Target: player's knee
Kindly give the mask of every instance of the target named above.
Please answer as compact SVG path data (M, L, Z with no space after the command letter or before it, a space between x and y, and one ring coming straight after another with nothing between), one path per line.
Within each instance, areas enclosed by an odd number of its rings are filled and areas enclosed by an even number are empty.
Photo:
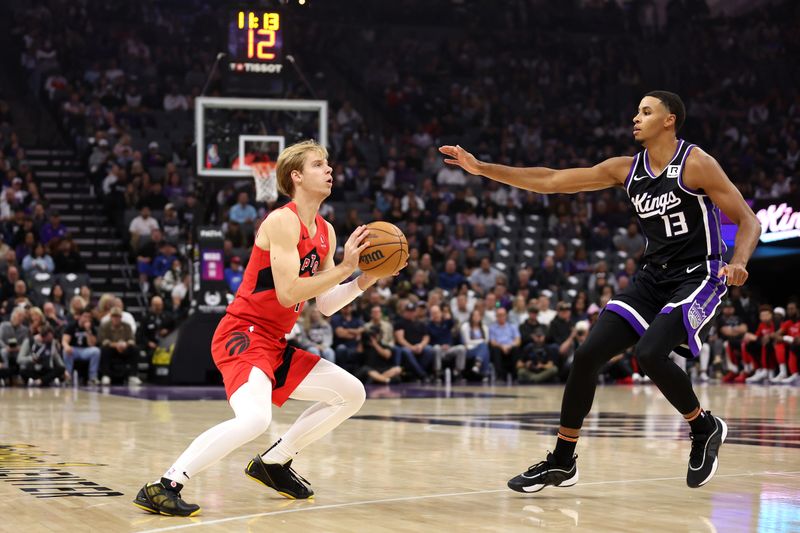
M640 341L637 345L635 351L636 357L641 367L647 372L654 366L667 359L669 352L664 350L664 348L654 344Z
M579 346L574 355L571 372L598 372L603 363L600 361L596 360L595 351L590 348L588 348L584 345Z
M251 441L266 432L271 422L271 413L265 413L255 413L243 419L242 423Z
M345 395L343 396L346 403L351 406L354 412L359 410L366 400L366 393L365 388L362 382L351 375L347 375L352 379L348 379L348 383L345 389Z

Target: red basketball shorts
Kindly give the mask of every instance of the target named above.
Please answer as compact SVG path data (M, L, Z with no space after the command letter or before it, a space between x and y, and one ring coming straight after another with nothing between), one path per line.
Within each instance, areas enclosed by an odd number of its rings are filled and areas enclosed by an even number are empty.
M226 314L217 326L211 345L212 356L217 367L222 375L228 400L240 386L248 381L252 367L257 367L269 377L273 386L272 403L280 407L319 361L319 356L289 345L284 338L277 338L262 328L247 321Z

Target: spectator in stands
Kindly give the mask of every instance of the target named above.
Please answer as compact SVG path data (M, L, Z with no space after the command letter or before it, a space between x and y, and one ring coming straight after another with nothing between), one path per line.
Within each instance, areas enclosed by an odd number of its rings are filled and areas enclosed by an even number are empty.
M237 203L232 206L229 212L229 219L241 225L252 224L256 221L258 214L255 208L249 202L249 194L243 191L238 194Z
M527 302L525 297L519 293L518 295L514 297L512 306L508 314L508 321L518 327L522 325L527 320L528 316Z
M18 268L13 265L9 265L4 277L0 281L0 299L4 302L14 295L15 287L16 282L20 279Z
M161 271L164 265L169 250L162 250L162 246L167 244L163 239L163 233L158 229L152 229L150 236L150 240L140 246L137 253L137 269L139 276L140 285L144 293L149 292L149 283L151 279L163 273ZM156 265L156 260L160 255L159 266ZM169 263L166 263L168 268Z
M798 373L798 363L800 363L800 314L798 311L798 305L796 301L789 301L786 308L786 317L780 324L779 330L776 333L776 355L780 369L779 373L771 382L791 385L800 382L800 373Z
M31 307L28 311L28 324L29 334L34 335L39 334L41 329L46 323L46 319L42 310L38 307Z
M97 346L97 331L92 319L91 312L87 309L83 309L75 320L67 325L62 336L61 342L65 365L68 375L72 376L75 360L89 360L89 385L98 385L98 374L100 362L100 350Z
M336 353L333 347L333 330L330 324L324 316L314 306L306 315L304 330L307 342L307 351L314 353L333 363L336 363Z
M490 292L491 292L495 285L498 277L502 274L491 265L490 257L483 257L480 261L480 268L472 272L469 277L469 281L473 291L480 295L485 295Z
M362 355L359 351L359 343L364 330L364 321L353 312L353 304L348 304L341 309L339 313L335 314L331 319L331 324L334 334L334 346L337 364L343 368L353 372L362 366Z
M632 222L628 225L626 233L614 236L613 242L617 250L625 252L627 256L639 260L645 248L645 242L644 238L639 231L639 226L637 222Z
M572 307L569 303L562 301L557 304L557 315L550 321L548 332L548 341L560 346L570 335L573 328L574 322L571 315Z
M154 295L151 299L148 311L138 330L141 340L138 344L145 347L151 353L159 346L159 342L171 333L175 326L174 318L172 314L165 309L164 303L162 298Z
M536 316L538 323L546 327L549 327L550 322L554 319L557 313L556 311L550 308L550 299L549 295L543 292L537 300L537 306L538 312Z
M14 293L4 304L4 315L7 315L18 306L30 306L31 302L28 296L27 284L22 280L18 280L14 285Z
M147 189L143 190L143 194L139 202L139 207L148 206L153 211L162 213L168 203L166 196L162 193L162 183L159 181L153 181Z
M760 306L759 315L760 322L755 333L746 333L743 342L743 348L754 362L754 367L757 369L754 374L746 379L745 383L761 383L769 380L775 364L774 346L776 327L773 314L773 310L770 305L764 304Z
M177 84L173 83L169 85L169 89L166 93L163 100L163 109L168 112L179 111L187 111L189 108L187 97L179 92Z
M480 311L476 309L469 314L469 319L460 325L460 339L467 349L467 361L471 363L471 374L470 378L479 378L487 382L491 366L491 356L489 346L489 333L488 328L482 323L482 315Z
M241 258L238 256L232 256L230 262L230 266L225 269L224 276L225 280L230 292L235 294L242 282L244 273L244 269Z
M55 265L51 256L47 254L44 245L41 243L36 243L33 250L33 253L25 257L22 262L22 268L25 275L28 279L36 273L43 273L52 274L55 269Z
M166 241L177 246L180 243L182 236L181 222L178 216L178 212L173 203L167 203L164 207L161 224L163 233Z
M32 231L25 231L24 235L20 242L15 249L16 255L18 259L24 261L24 258L32 253L34 248L36 245L36 237ZM26 224L30 224L30 220L26 220Z
M440 377L444 363L452 362L454 366L454 378L462 377L466 364L466 347L456 338L455 333L456 326L453 320L448 307L442 308L438 305L432 305L430 309L430 317L427 330L430 340L430 345L434 351L434 371L436 378Z
M24 323L26 312L23 308L17 308L12 311L9 321L0 322L0 356L4 367L9 369L11 377L19 383L19 365L17 360L22 343L29 336L30 332L28 328Z
M25 338L20 347L18 360L22 379L30 386L49 386L52 382L53 386L59 386L62 380L65 382L69 380L69 375L66 371L64 363L60 354L53 330L49 325L44 325L38 334L32 334Z
M468 294L466 292L453 295L451 295L450 302L451 314L454 320L459 327L463 324L469 321L471 310L473 306L470 303Z
M140 210L140 214L131 220L129 227L131 249L135 251L139 248L141 240L151 236L153 231L159 229L159 224L157 220L151 216L150 207L144 206Z
M43 224L39 233L41 243L46 245L55 239L62 239L68 235L68 229L61 221L59 213L56 211L51 211L49 215L49 221Z
M403 370L397 363L397 351L395 347L395 341L391 324L383 318L383 313L380 306L371 306L370 315L370 320L365 326L362 342L365 361L365 365L362 369L362 373L369 377L373 382L387 384L399 378Z
M394 332L396 347L396 364L415 373L418 378L427 382L430 378L429 374L433 368L434 353L433 348L429 346L430 338L425 320L426 309L423 303L415 304L410 300L404 305L401 317L394 323Z
M54 254L53 259L55 269L54 273L58 274L73 273L81 273L86 272L86 266L81 256L76 243L70 238L65 238L59 242L57 250Z
M566 283L566 278L563 271L556 269L555 262L553 256L545 256L542 262L542 268L537 272L536 277L537 285L539 289L546 289L557 294Z
M505 379L505 377L515 371L515 363L521 342L519 329L507 321L507 312L503 307L496 309L496 322L489 326L489 343L492 359L497 377Z
M137 375L138 371L137 367L139 352L135 343L134 334L129 325L122 321L122 309L114 306L110 311L109 320L101 324L98 335L98 342L101 348L101 385L111 385L112 368L116 366L122 366L129 385L140 385L141 381Z
M60 338L64 327L67 324L63 317L58 315L55 304L50 301L44 303L42 309L46 322L53 330L55 332L56 338Z
M533 342L527 345L517 361L516 366L517 379L520 384L535 383L541 383L551 381L555 381L558 376L558 353L554 346L546 343L546 331L541 325L533 329L532 337Z

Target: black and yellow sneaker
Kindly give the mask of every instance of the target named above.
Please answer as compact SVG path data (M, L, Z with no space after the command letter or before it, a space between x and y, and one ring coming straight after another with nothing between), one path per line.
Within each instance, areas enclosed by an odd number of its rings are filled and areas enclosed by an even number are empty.
M138 507L152 513L170 516L175 516L188 517L195 516L200 513L200 506L193 504L189 504L182 500L179 489L183 487L176 483L178 490L174 490L166 487L163 482L148 483L139 491L133 503Z
M291 468L292 460L283 465L279 464L272 464L264 463L260 455L256 455L249 463L245 470L245 474L252 479L275 490L284 497L291 499L308 499L313 497L314 493L310 486L309 482L300 476Z

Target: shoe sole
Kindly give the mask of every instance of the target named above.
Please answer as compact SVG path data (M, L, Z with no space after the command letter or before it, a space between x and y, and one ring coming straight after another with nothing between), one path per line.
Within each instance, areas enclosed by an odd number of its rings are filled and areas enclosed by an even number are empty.
M245 469L244 474L245 472L246 477L260 484L273 490L282 496L286 498L291 500L306 499L313 499L314 495L313 494L306 498L298 498L292 495L285 492L280 491L268 485L259 479L253 476ZM248 469L250 466L248 464Z
M551 486L559 488L565 488L575 486L579 479L577 470L575 476L569 479L564 481L557 485L545 485L547 484L532 485L532 487L538 487L528 490L528 487L519 487L523 490L519 490L510 486L508 487L512 490L525 494L532 494L538 492L542 490L547 486Z
M711 472L707 478L699 484L694 488L698 488L708 483L714 476L718 468L719 460L719 448L717 454L714 461ZM728 430L727 425L721 418L717 418L722 427L722 434L721 439L720 448L725 441L727 436Z
M133 505L152 514L167 516L180 517L193 517L199 515L201 511L201 508L187 515L181 515L163 512L153 508L146 506L135 501L132 501Z

